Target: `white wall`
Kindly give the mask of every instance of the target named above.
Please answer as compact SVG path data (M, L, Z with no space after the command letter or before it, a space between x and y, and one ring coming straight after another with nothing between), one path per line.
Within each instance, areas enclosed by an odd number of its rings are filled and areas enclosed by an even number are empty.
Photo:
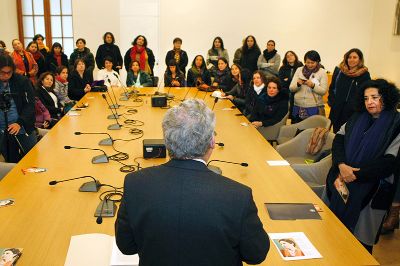
M299 1L285 0L249 0L245 1L216 0L150 0L146 1L132 0L124 0L112 1L101 0L95 2L73 0L75 38L84 36L88 42L88 47L95 51L98 45L102 43L101 37L105 31L109 30L115 33L117 42L123 55L129 47L133 38L139 34L143 34L147 37L149 45L156 57L156 74L162 73L165 68L165 53L172 48L172 39L178 36L183 39L183 48L188 52L190 64L196 54L205 54L210 47L215 36L221 36L232 60L235 50L241 46L242 40L246 35L251 34L255 35L261 49L265 49L266 43L269 39L274 39L277 44L276 48L282 57L287 50L293 50L302 58L307 50L314 49L320 52L323 63L328 70L333 70L334 66L338 64L347 50L354 47L359 47L365 53L368 62L373 14L374 0L338 0L334 1L306 0ZM96 12L91 11L95 6Z
M373 77L383 77L396 83L399 88L400 85L400 36L395 36L392 34L394 25L394 17L397 0L384 0L386 1L375 0L373 24L371 36L370 49L370 59L367 66L369 67Z
M180 36L183 40L183 49L187 50L191 61L196 54L206 54L207 50L211 47L213 38L220 35L224 41L225 46L228 50L231 63L236 49L241 46L242 39L251 34L255 36L262 51L266 48L266 42L270 39L276 40L276 48L282 57L287 50L294 50L301 59L306 51L313 49L318 51L327 70L332 70L341 60L345 52L354 47L358 47L368 55L369 51L370 32L373 14L373 0L340 0L332 1L310 0L295 1L289 0L253 0L241 1L221 0L217 1L213 0L192 1L178 0L161 0L161 25L160 50L163 56L172 46L173 37Z
M11 52L12 48L11 41L16 38L18 38L18 29L17 14L16 1L14 0L1 0L0 3L0 40L3 40L6 44L7 47Z

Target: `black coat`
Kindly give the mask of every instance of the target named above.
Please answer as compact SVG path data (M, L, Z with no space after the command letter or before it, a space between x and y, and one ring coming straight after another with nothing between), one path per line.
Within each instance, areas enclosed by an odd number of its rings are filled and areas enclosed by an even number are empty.
M82 79L80 76L76 71L74 71L69 74L68 79L68 97L72 100L79 101L85 94L84 89L86 85L87 84L91 85L93 82L93 77L90 71L85 71Z
M296 72L297 68L303 66L303 63L299 62L299 64L297 65L292 66L288 64L289 65L282 65L279 70L279 76L281 83L282 88L286 90L287 91L289 91L289 87L292 80L295 72Z
M167 70L164 74L164 86L167 87L175 87L172 85L172 81L174 80L179 82L180 84L179 88L180 87L185 87L186 85L185 76L183 72L179 71L174 79L172 76Z
M225 92L230 91L235 84L235 83L232 79L230 71L231 70L227 67L224 71L216 71L215 74L214 82L218 83L218 87L221 89Z
M328 103L331 108L329 117L332 122L334 133L336 133L344 123L348 122L347 121L355 111L355 107L357 106L356 100L359 88L362 83L366 81L371 79L369 72L366 72L360 76L356 77L351 77L347 76L336 67L333 74L331 83L329 89Z
M146 47L146 51L148 56L148 63L150 67L152 74L151 72L150 76L154 76L154 72L153 70L155 62L155 57L151 49L147 48ZM128 49L124 57L124 62L127 73L128 72L130 68L130 64L132 60L130 55L132 47L129 49Z
M30 80L23 76L15 73L14 72L9 81L10 90L13 99L16 105L18 114L18 118L17 122L19 125L24 127L25 131L30 135L35 128L35 105L34 94L32 84Z
M104 60L107 56L112 58L113 62L113 68L116 72L117 71L119 70L115 67L118 66L123 66L123 61L122 56L120 50L118 46L114 44L110 44L104 43L98 47L95 58L98 69L103 69L104 67Z
M45 88L41 87L40 88L36 88L36 94L37 96L50 113L52 119L60 119L62 112L61 104L57 98L58 106L60 107L56 107L54 102L52 98L46 90Z
M274 125L283 119L288 112L288 96L285 91L281 91L278 95L272 98L265 93L263 97L258 97L255 105L250 115L249 119L251 122L256 121L261 121L264 127L270 126Z
M74 68L74 64L77 59L81 59L84 60L85 64L87 70L92 73L95 66L95 62L94 57L89 48L85 47L83 51L79 51L78 49L74 49L74 52L70 55L69 64L71 73Z
M56 58L53 56L55 55L51 53L45 58L46 71L49 71L53 73L56 73L56 69L59 67ZM61 55L61 65L68 67L68 61L67 54L66 56L63 52Z
M211 85L211 76L209 71L205 68L201 74L201 76L200 77L193 72L191 68L188 70L187 79L187 86L190 87L196 87L197 78L201 78L201 79L205 84L210 85Z
M262 263L269 249L269 239L257 214L257 208L253 200L251 189L243 185L210 171L202 162L191 160L172 160L160 166L152 167L127 175L124 184L124 196L122 200L115 225L115 234L118 247L125 254L139 254L141 265L183 266L188 265L194 266L201 265L231 266L242 265L242 261L251 264Z
M265 87L261 90L260 94L257 94L253 87L253 84L250 84L250 86L247 91L245 98L245 106L244 115L248 117L252 114L255 107L258 101L259 101L263 98L266 93L266 89Z
M258 69L257 65L257 61L261 53L261 51L260 50L253 47L252 49L247 50L247 52L246 53L242 52L242 55L240 61L240 65L242 68L243 69L247 69L251 74Z
M178 66L179 64L179 68L185 75L186 73L186 67L188 64L188 57L186 52L182 50L180 52L180 60ZM175 51L173 50L169 50L167 54L165 60L166 66L168 66L170 60L175 60L174 55L175 55Z

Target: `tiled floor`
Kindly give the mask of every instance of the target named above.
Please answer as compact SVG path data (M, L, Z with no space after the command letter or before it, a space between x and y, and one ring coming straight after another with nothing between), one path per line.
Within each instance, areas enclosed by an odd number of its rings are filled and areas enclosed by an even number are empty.
M373 251L373 255L380 264L384 266L400 266L400 230L398 229L391 234L381 236L379 241L377 245L375 245Z

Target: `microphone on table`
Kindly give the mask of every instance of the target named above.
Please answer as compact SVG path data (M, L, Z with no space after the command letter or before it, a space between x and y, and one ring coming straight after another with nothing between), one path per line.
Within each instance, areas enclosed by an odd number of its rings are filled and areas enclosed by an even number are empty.
M116 109L123 105L119 105L117 102L117 101L113 88L113 86L111 86L111 81L109 77L107 75L107 79L110 85L111 90L114 98L115 104L111 105L110 107L114 108L115 109ZM108 92L108 87L107 90ZM111 97L110 98L111 100Z
M224 147L224 143L220 142L218 143L214 143L221 147Z
M205 94L203 98L201 99L204 101L209 91L209 89L207 89Z
M175 96L174 95L169 93L171 89L171 85L169 88L168 86L168 92L167 90L166 97L169 99L173 99Z
M154 94L155 95L165 95L165 93L161 93L159 90L164 79L164 75L162 75L162 76L157 87L157 89Z
M75 135L84 135L88 134L93 135L98 135L103 134L101 135L106 135L110 138L106 138L100 141L99 144L101 146L112 146L112 145L114 141L111 136L110 134L101 132L74 132Z
M215 97L213 105L211 110L213 111L215 106L219 99L218 97Z
M218 174L222 174L222 170L218 167L212 165L208 165L212 162L221 162L226 163L239 165L244 167L248 167L248 163L244 162L241 163L228 161L220 160L216 160L210 160L207 164L208 169Z
M129 97L130 96L128 91L124 85L122 83L118 74L114 73L113 74L117 79L121 85L121 87L124 91L121 95L122 97L118 100L123 101L128 101Z
M97 215L96 223L98 224L102 224L103 218L104 217L114 217L117 209L117 207L114 201L110 199L112 197L110 196L105 196L104 198L99 204L96 209L95 214L95 218Z
M189 88L185 94L183 99L181 100L182 102L185 101L188 94L192 87L189 87Z
M92 163L94 164L107 163L109 162L109 159L107 155L104 150L101 149L81 147L65 146L64 145L64 149L80 149L85 150L100 151L104 154L100 155L98 155L93 157L92 159Z
M49 185L55 185L59 183L71 181L79 179L88 178L90 178L94 180L92 181L84 183L83 183L79 189L80 192L98 192L100 187L102 186L102 184L92 176L82 176L80 177L68 179L60 180L59 181L55 180L49 182Z
M118 113L114 114L114 112L113 107L112 109L109 103L105 94L102 94L103 99L106 101L108 106L109 106L113 116L114 116L115 121L116 119L116 124L109 125L107 128L109 130L117 130L121 129L122 125L119 124L118 119ZM115 112L117 112L116 109Z
M197 91L194 96L193 99L195 99L197 95L200 90L199 87L197 87Z
M114 111L112 115L108 115L107 118L108 119L114 119L119 117L120 116L117 111L115 107L117 105L115 104L114 103L108 90L108 87L106 91L106 92L108 96L110 99L111 104L108 104L108 105L110 109L114 109L116 114L114 114Z

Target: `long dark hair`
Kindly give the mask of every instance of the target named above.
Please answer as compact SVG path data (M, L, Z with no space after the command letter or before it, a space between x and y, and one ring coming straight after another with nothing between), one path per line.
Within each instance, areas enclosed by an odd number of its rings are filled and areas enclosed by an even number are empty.
M299 60L297 55L294 51L290 50L285 53L283 61L282 60L283 66L288 66L289 64L287 60L287 56L290 52L291 53L294 55L295 59L294 66L297 66L302 64Z
M221 45L221 50L224 50L224 45L223 41L221 37L218 36L214 38L211 49L216 49L214 45L215 41L218 40L220 41Z
M107 32L103 35L103 39L104 43L107 43L106 40L107 35L110 35L112 39L112 42L110 43L114 44L115 42L115 38L113 34L114 33L108 32Z
M353 53L353 52L357 54L359 58L360 62L359 63L359 67L363 67L364 65L364 58L363 54L361 50L357 48L352 48L344 54L344 56L343 63L346 64L346 65L349 69L351 67L348 64L348 59L351 53Z
M54 92L55 82L55 75L51 72L45 72L41 74L37 81L36 85L37 89L40 89L43 85L43 81L46 77L50 75L53 79L53 83L51 87L50 88L46 88L46 90L48 90L52 92Z
M252 35L248 35L243 42L242 51L243 54L246 54L248 52L249 48L247 45L247 41L250 37L253 38L254 42L253 48L251 49L255 49L261 52L256 40L254 36Z
M196 65L195 62L197 57L201 57L202 59L202 65L200 67L201 70L204 70L206 67L204 57L201 55L196 55L192 62L192 67L195 67L196 69Z
M181 70L180 70L178 65L174 59L171 59L168 63L166 71L168 75L172 75L172 72L171 72L169 67L171 66L175 66L176 70L176 74L177 76L183 74Z
M14 72L16 68L15 64L11 56L7 54L0 54L0 69L4 67L11 67L13 71Z
M63 48L61 44L57 42L56 42L52 45L50 53L53 54L54 54L54 49L57 47L61 48L60 54L61 53L62 55L63 51Z

